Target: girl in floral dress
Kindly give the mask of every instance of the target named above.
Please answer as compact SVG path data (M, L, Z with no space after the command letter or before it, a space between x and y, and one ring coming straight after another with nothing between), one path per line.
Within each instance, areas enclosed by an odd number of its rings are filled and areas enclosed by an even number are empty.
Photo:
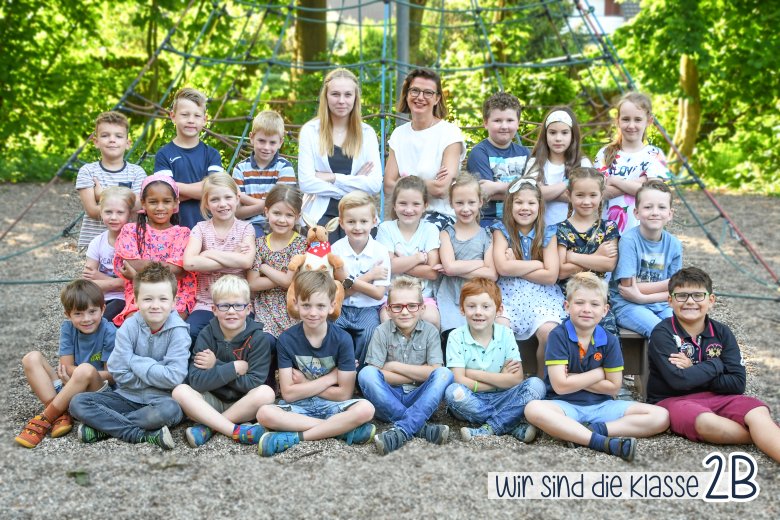
M286 298L287 290L292 280L292 273L288 272L288 265L293 257L298 254L304 254L307 246L305 237L296 231L296 224L300 218L302 203L302 195L296 186L278 184L267 194L264 212L271 230L268 235L257 239L257 247L255 262L252 268L246 275L252 291L257 291L254 300L255 320L263 324L264 331L275 337L297 322L287 314Z

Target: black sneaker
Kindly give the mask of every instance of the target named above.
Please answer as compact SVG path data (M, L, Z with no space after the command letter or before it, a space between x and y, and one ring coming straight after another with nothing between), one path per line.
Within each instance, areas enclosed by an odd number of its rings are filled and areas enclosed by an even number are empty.
M402 447L406 443L406 438L402 431L395 428L392 428L374 436L374 440L377 450L380 455L385 455Z
M415 434L415 437L422 438L429 442L437 445L441 445L447 442L449 434L449 426L440 424L425 423L422 429Z

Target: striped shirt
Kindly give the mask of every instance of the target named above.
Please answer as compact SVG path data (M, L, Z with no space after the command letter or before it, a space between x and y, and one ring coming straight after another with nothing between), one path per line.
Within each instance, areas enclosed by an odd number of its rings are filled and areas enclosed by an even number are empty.
M240 191L254 198L263 200L276 184L297 184L295 172L291 163L280 156L278 151L267 167L263 169L259 168L253 154L243 161L237 164L232 171L232 175L238 186ZM267 220L262 213L248 219L251 223L263 225Z
M75 187L76 191L95 187L94 178L97 178L102 188L113 186L124 186L129 188L139 197L141 185L146 176L146 172L138 165L125 162L123 167L119 170L114 171L105 169L98 160L97 162L87 163L80 168L76 178ZM82 225L78 241L78 248L88 247L92 239L107 229L101 221L85 215L82 221Z

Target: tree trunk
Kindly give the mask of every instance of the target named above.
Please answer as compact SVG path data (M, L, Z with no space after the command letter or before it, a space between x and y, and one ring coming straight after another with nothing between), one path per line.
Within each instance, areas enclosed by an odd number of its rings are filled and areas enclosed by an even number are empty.
M409 62L413 67L421 65L419 62L420 57L419 53L422 28L421 26L427 0L411 0L409 12Z
M319 9L315 11L297 9L296 16L295 38L296 48L296 56L298 64L303 67L302 72L300 68L293 69L293 77L297 76L301 73L320 72L311 66L322 64L327 50L327 14L325 10L327 4L327 0L297 0L300 7Z
M683 93L678 102L678 118L673 142L684 156L690 159L694 149L699 130L702 110L698 82L698 71L696 63L690 55L682 54L680 61L680 83ZM679 161L669 165L673 173L678 173L682 165Z

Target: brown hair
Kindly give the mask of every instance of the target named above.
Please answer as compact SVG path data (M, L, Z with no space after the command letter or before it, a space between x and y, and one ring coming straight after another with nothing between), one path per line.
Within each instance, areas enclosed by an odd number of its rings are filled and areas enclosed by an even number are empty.
M466 171L462 171L456 175L449 188L448 194L450 202L452 199L454 189L470 185L474 185L477 192L480 203L484 206L485 200L484 193L477 177L473 174Z
M712 294L713 290L713 283L711 278L706 272L699 268L695 267L687 267L681 269L670 277L668 284L668 291L670 295L674 292L676 288L684 286L693 287L704 287L708 293Z
M298 217L301 213L302 209L302 200L303 196L297 185L287 184L276 184L268 193L265 198L265 209L268 210L277 203L282 202L289 206Z
M640 202L641 197L643 193L650 190L654 190L669 194L670 204L671 205L673 198L671 190L667 184L663 180L654 178L652 179L648 179L640 188L637 192L635 196L635 205L638 206Z
M497 110L501 111L510 109L514 111L519 119L521 114L521 105L517 97L507 92L497 92L485 100L482 107L482 114L484 122L488 120L492 111Z
M129 133L129 122L126 116L120 112L114 111L102 112L96 119L95 122L95 133L97 133L99 125L104 124L112 124L124 127L125 131Z
M433 81L436 85L436 93L440 96L433 109L433 116L442 119L446 118L448 112L444 98L442 89L442 85L440 76L432 70L423 68L418 68L411 71L404 80L396 108L398 112L407 114L411 112L407 101L409 88L412 82L415 78L421 78Z
M297 301L301 302L309 300L314 293L323 293L327 295L328 299L332 302L335 300L337 288L335 281L329 273L322 271L309 271L301 270L296 273L293 280L293 284Z
M360 86L357 78L353 72L343 68L339 68L331 71L325 76L319 96L319 103L317 115L319 122L319 150L322 155L332 155L334 151L333 134L333 128L327 99L329 84L333 79L345 78L355 82L355 101L349 117L347 133L342 149L345 156L353 158L359 154L362 147L362 116Z
M543 184L545 183L544 168L550 156L550 148L547 142L547 120L554 112L559 111L565 112L572 119L571 134L571 143L564 153L564 178L568 178L568 173L572 168L580 166L582 161L580 128L574 113L569 107L563 106L558 106L553 108L545 114L540 130L539 136L533 148L531 155L535 160L534 164L527 173L535 178Z
M592 167L578 167L573 169L569 175L567 190L570 196L577 181L587 179L591 179L597 181L601 195L601 198L597 212L599 219L596 229L598 228L600 223L604 200L604 194L606 187L606 182L604 174L598 170ZM571 202L569 202L569 207L568 216L573 215L573 206Z
M137 300L141 284L151 284L165 282L170 284L172 291L172 297L176 297L178 287L176 278L167 266L161 262L151 262L136 274L133 283L134 296Z
M394 207L399 194L403 190L413 190L419 192L422 196L424 205L427 205L429 201L429 195L424 181L419 177L411 175L409 176L401 177L396 184L391 197L390 212L391 219L398 219L396 212Z
M519 237L520 230L518 224L514 221L512 208L514 199L518 196L521 191L528 190L533 191L539 204L538 215L533 227L535 234L530 248L531 259L538 260L543 260L543 244L545 227L544 222L545 204L539 187L536 182L529 182L529 177L521 177L511 183L506 195L504 203L503 223L509 235L508 241L517 259L524 259ZM509 191L516 185L520 187L513 192Z
M604 166L610 171L619 151L622 149L622 134L620 131L618 123L620 118L620 111L623 105L627 102L633 103L636 107L645 111L649 122L652 117L652 104L650 98L645 94L638 92L626 92L620 99L617 104L616 125L616 135L612 142L606 146L604 154ZM646 128L641 140L645 141L647 130Z
M60 299L66 314L70 314L74 311L84 311L92 306L102 308L106 305L104 295L100 287L92 281L83 279L78 279L71 282L63 288L60 294Z
M496 283L491 280L484 278L474 278L464 283L461 289L459 303L461 310L463 310L465 299L470 296L476 296L485 293L495 302L497 310L502 304L502 297L501 292Z

